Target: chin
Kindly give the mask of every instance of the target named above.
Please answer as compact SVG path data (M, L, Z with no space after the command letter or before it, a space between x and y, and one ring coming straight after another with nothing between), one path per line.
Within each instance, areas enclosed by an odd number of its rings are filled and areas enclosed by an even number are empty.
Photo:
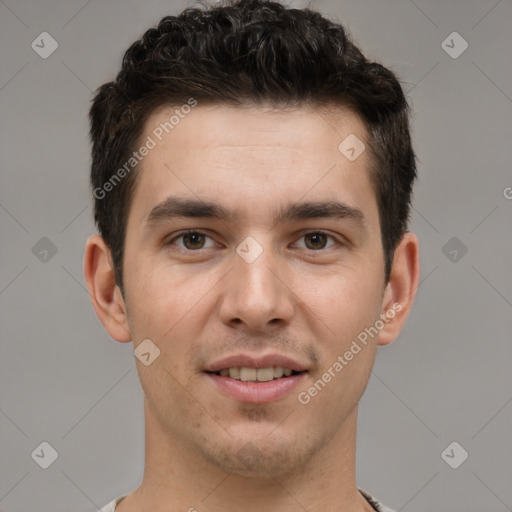
M303 468L312 458L318 450L320 443L311 444L312 440L307 435L303 438L308 439L309 445L298 442L294 437L282 432L282 436L278 437L274 435L270 436L268 429L262 435L248 435L246 430L245 436L234 436L226 441L230 444L223 446L217 444L202 447L203 455L208 461L219 469L245 477L257 478L282 477L295 473Z

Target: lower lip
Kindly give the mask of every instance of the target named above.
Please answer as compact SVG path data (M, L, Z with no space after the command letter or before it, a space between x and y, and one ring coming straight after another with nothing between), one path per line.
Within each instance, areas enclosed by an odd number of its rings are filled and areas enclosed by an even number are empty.
M206 374L220 390L224 394L240 402L253 403L265 403L275 401L288 395L299 383L305 376L305 372L287 377L265 382L245 382L228 377L220 376L216 374Z

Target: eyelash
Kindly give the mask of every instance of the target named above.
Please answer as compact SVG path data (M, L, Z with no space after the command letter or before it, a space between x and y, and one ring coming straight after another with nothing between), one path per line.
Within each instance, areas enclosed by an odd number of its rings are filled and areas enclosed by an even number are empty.
M190 229L180 232L170 240L163 245L167 246L174 245L174 242L188 234L196 234L212 239L209 235L199 230ZM308 235L319 234L324 235L329 238L335 241L337 245L342 245L340 241L333 236L321 230L313 230L301 234L300 238L303 238ZM179 249L189 253L196 252L200 252L206 249L204 248L193 250L184 248L178 246ZM313 253L317 253L331 249L333 246L329 247L316 250L312 249L307 249L305 250L310 251Z

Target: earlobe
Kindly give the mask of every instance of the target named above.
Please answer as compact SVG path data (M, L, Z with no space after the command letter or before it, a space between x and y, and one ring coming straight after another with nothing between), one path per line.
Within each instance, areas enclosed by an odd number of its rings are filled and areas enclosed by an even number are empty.
M386 345L392 342L399 334L412 307L419 282L420 271L419 252L419 243L417 237L411 232L405 232L395 252L389 281L385 289L381 316L385 325L379 333L378 345Z
M124 300L116 283L110 250L100 235L96 234L89 237L86 245L84 261L84 272L92 304L99 319L111 337L118 341L123 342L131 341Z

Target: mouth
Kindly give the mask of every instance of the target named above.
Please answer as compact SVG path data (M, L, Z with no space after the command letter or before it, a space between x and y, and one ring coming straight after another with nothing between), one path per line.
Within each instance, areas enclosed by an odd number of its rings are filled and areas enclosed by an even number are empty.
M226 358L211 365L205 369L205 373L216 388L223 395L240 402L261 403L275 401L285 397L305 378L308 372L305 366L289 358L276 355L270 355L258 358L243 355Z
M267 382L279 379L287 378L302 373L291 369L277 366L263 368L239 367L234 367L224 368L216 372L206 372L223 377L228 377L228 378L244 382Z

